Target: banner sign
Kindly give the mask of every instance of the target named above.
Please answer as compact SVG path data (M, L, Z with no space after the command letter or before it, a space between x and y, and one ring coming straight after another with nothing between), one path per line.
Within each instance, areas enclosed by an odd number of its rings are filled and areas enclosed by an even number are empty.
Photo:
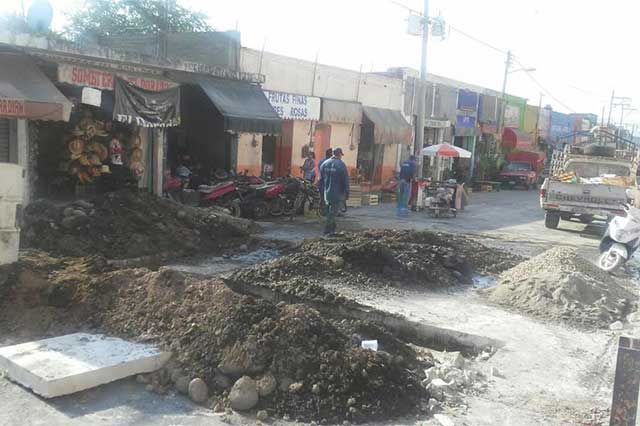
M115 103L113 117L115 121L136 125L142 127L174 127L180 125L180 88L176 87L162 91L152 91L139 88L128 82L121 79L117 78L115 82Z
M460 89L458 92L458 104L457 106L458 110L468 112L474 112L477 110L478 100L478 94L472 91Z
M309 120L318 121L320 118L320 98L294 94L264 90L265 95L276 112L281 119L296 120Z
M520 107L513 105L505 104L504 119L504 127L515 128L519 128L520 124Z
M66 64L58 64L58 81L79 86L85 86L105 90L114 90L116 78L120 78L131 83L140 88L151 91L161 91L178 86L178 84L170 81L144 77L98 69Z
M450 127L451 123L449 120L441 120L425 118L425 127L428 128L446 128Z
M0 116L7 117L24 117L26 109L26 101L7 99L0 99Z

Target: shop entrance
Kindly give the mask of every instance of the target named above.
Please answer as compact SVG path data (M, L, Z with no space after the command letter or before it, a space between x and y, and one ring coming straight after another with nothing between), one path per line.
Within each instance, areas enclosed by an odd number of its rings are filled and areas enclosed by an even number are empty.
M264 135L262 139L262 175L265 179L269 180L273 179L275 175L276 165L277 139L281 139L277 137L272 135Z
M374 143L374 124L364 116L363 121L360 143L358 147L357 166L362 171L362 175L366 181L373 183L380 183L382 175L382 167L384 156L384 145Z

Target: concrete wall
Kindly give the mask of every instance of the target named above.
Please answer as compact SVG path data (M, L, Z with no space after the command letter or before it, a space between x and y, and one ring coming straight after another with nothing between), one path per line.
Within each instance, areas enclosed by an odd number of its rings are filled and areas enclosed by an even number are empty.
M356 71L320 64L276 54L245 48L241 49L240 71L265 74L264 89L350 101L359 101L368 106L398 110L403 111L403 80L374 74L360 73ZM314 81L314 68L315 70L315 84Z
M292 150L291 161L291 175L301 177L302 175L300 169L305 159L302 156L302 150L304 145L308 145L310 140L310 134L309 136L311 122L295 120L293 123ZM320 159L316 158L316 162Z
M360 130L359 125L353 125L346 123L330 123L331 127L331 148L342 148L344 155L343 159L350 173L352 169L355 169L357 164L357 150Z

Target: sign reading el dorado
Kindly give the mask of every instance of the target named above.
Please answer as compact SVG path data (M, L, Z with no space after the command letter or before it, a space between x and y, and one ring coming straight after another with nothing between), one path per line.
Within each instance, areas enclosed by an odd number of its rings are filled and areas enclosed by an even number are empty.
M79 66L67 64L60 64L58 67L58 78L59 82L71 84L78 86L84 86L104 90L114 90L116 78L120 78L142 89L153 91L160 91L176 87L178 84L170 81L148 77L143 77L129 74Z

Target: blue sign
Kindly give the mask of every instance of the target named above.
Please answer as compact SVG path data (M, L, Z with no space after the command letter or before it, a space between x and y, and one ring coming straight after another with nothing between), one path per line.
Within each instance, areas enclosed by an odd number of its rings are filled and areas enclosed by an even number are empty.
M457 107L459 111L474 112L477 110L478 100L478 93L468 90L462 90L462 89L458 91L458 103Z
M462 115L457 115L456 118L456 128L475 128L476 122L476 117L472 116Z

